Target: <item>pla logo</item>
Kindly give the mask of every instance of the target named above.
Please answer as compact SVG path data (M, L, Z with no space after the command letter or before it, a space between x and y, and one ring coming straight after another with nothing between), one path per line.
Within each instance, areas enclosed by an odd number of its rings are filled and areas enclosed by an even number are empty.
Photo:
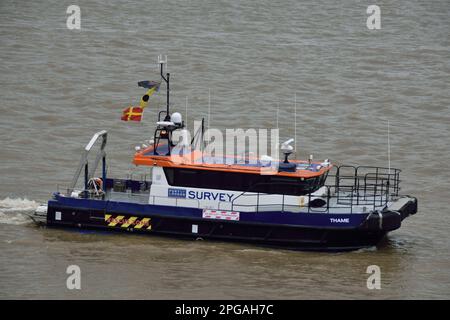
M186 190L184 189L173 188L169 188L168 191L168 197L181 198L186 198Z
M349 218L330 218L330 222L333 223L349 223Z

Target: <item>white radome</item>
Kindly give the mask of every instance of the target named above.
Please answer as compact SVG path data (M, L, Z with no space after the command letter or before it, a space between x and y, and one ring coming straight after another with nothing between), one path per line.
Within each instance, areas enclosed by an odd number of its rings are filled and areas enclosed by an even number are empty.
M176 112L174 112L171 116L171 122L172 122L177 125L181 125L182 121L182 115L180 113Z
M273 161L273 158L267 155L262 155L260 159L260 162L262 166L267 167L265 166L270 166L272 161Z

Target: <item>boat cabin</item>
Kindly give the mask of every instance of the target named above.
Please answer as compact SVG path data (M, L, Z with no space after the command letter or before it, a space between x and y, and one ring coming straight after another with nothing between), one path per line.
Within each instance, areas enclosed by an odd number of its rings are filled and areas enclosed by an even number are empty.
M160 145L156 144L136 153L133 160L133 164L161 168L169 186L239 191L244 192L255 192L272 194L303 195L314 192L324 185L327 175L332 166L328 163L317 163L302 161L288 162L295 165L295 171L288 172L279 167L277 172L265 171L269 166L259 159L251 161L230 156L225 157L225 161L212 157L205 157L202 151L194 150L188 150L182 156L174 155L169 155L165 152L161 155L161 150L168 150L168 144ZM278 166L284 162L279 161Z

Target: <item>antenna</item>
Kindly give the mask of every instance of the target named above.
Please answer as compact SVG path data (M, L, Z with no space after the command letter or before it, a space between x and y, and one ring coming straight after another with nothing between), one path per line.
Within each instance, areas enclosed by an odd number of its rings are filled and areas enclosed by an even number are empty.
M187 130L188 128L188 96L186 96L185 109L186 109L185 112L185 124L186 122L185 126Z
M389 120L387 120L387 130L388 146L388 172L390 175L391 171L391 167L390 150L390 127Z
M211 91L209 87L208 91L209 89L208 104L208 130L210 127L210 120L211 104Z
M158 55L158 64L163 65L163 64L167 64L167 56L166 54L164 58L163 59L163 55Z
M296 101L297 97L296 96L296 92L294 95L294 152L297 157L296 151L297 141L297 124L296 120L297 116L296 109Z
M208 142L210 137L209 135L210 123L211 105L211 91L209 87L208 89L208 110L207 127L207 132L206 139Z
M278 130L279 128L279 103L277 103L277 107L276 118L276 126Z
M166 77L164 77L164 66L165 64L167 69L167 54L163 60L163 55L159 55L158 58L158 63L160 66L160 72L162 79L166 82L167 86L167 99L166 114L165 121L170 121L170 104L169 100L170 84L169 85L170 77L170 73L166 73Z

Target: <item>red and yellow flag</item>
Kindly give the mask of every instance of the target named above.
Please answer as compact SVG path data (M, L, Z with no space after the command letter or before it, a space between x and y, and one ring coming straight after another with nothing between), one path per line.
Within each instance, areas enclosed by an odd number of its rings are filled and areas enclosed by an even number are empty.
M131 106L123 110L121 120L126 121L136 121L138 122L142 120L144 110L148 105L149 97L159 90L160 82L148 81L140 81L137 86L143 87L148 89L146 93L142 97L139 106L133 107Z
M139 107L133 107L131 106L123 110L123 114L122 115L121 120L126 121L141 121L143 113L143 108Z

